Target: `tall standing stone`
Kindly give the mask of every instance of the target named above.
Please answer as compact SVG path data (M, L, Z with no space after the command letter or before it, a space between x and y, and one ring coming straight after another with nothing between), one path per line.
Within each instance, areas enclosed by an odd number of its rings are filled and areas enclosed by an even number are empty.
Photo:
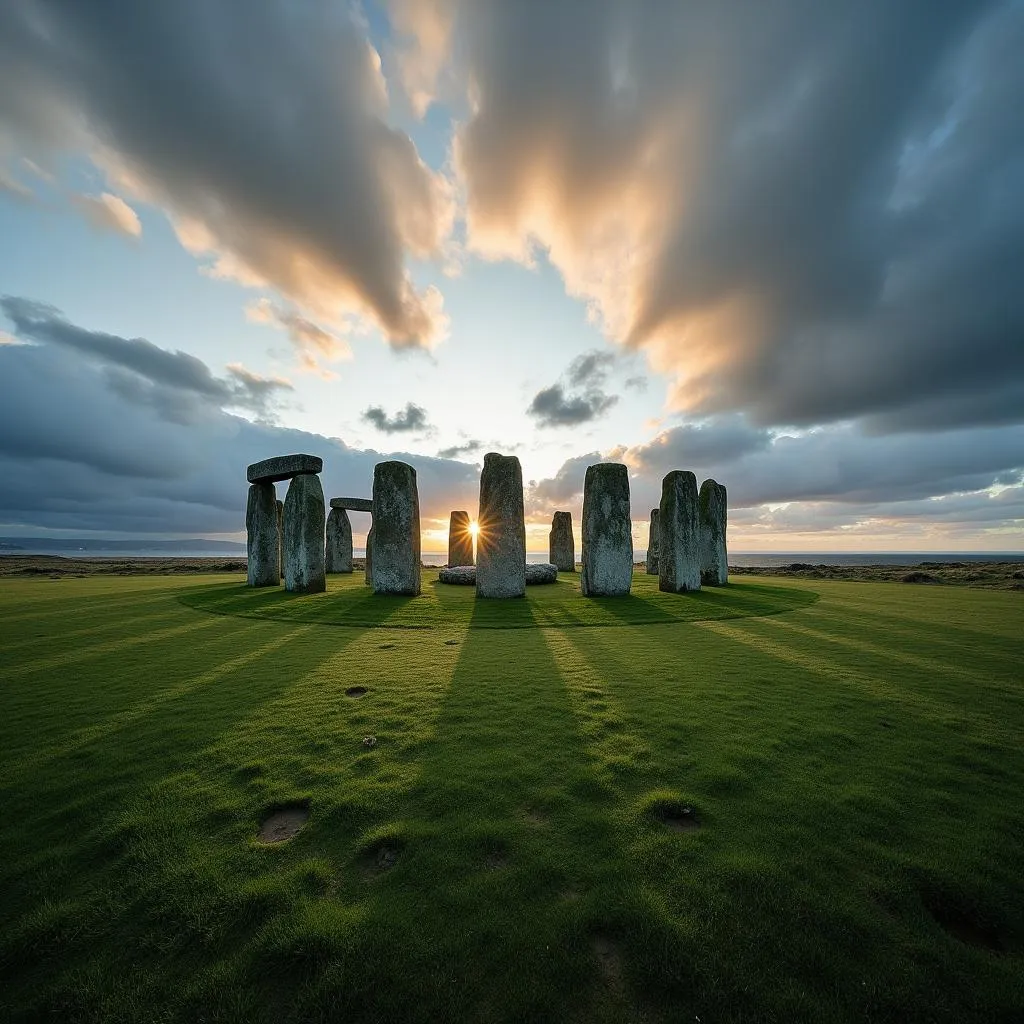
M246 515L247 547L247 584L254 587L278 586L280 581L279 570L279 554L277 520L277 501L273 483L264 483L251 484L248 491Z
M285 570L283 546L283 519L284 503L280 500L276 500L277 514L278 550L278 555L280 578L283 579Z
M372 523L366 535L365 562L365 585L373 586L372 571L372 547L374 530Z
M646 574L651 575L659 575L659 558L660 536L659 526L660 508L651 509L649 528L649 536L646 565Z
M414 596L420 594L420 522L416 470L409 465L398 461L386 461L375 465L373 487L373 554L372 583L375 594L405 595Z
M283 542L285 566L285 589L291 592L300 593L323 592L326 588L324 559L325 549L325 507L324 496L319 476L312 473L302 473L291 478L284 505L284 521Z
M727 489L712 479L702 482L699 493L699 516L701 536L701 584L711 586L722 586L728 582L728 561L726 537L727 523Z
M352 534L350 521L346 510L341 508L332 508L326 520L325 571L330 574L352 573Z
M692 472L675 470L664 476L659 519L659 590L676 593L700 590L701 541L698 511L698 494L695 476Z
M522 472L518 457L486 453L480 480L480 493L478 518L476 596L480 598L512 598L525 596L526 582L526 553L525 522Z
M470 528L470 518L467 511L451 511L450 520L448 546L448 567L474 565L473 537Z
M633 567L633 555L628 474L627 467L621 464L604 463L588 466L585 478L582 524L582 561L581 590L584 596L621 596L630 593Z
M571 513L566 511L556 511L553 516L552 525L549 537L549 562L555 565L560 572L575 572L575 549Z

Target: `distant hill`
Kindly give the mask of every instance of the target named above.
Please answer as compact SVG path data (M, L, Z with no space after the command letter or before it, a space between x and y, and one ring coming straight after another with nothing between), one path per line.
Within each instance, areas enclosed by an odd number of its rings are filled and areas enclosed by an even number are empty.
M174 540L104 540L81 538L60 539L20 537L0 537L0 553L28 553L32 552L61 553L102 552L106 553L127 551L171 555L180 552L194 552L207 551L213 554L225 554L246 553L245 543L197 538Z

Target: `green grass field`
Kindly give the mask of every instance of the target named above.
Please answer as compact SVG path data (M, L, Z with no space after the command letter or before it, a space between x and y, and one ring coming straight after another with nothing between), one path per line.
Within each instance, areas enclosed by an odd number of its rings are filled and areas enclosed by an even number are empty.
M702 1021L1021 1021L1024 1016L1024 597L1021 593L743 577L722 590L672 597L640 575L630 599L584 600L569 576L516 602L474 602L471 589L441 588L427 571L421 599L373 598L359 576L332 579L326 596L247 590L237 576L0 580L0 991L0 1019L78 1021ZM306 827L285 843L260 844L257 831L268 812L293 803L310 811Z

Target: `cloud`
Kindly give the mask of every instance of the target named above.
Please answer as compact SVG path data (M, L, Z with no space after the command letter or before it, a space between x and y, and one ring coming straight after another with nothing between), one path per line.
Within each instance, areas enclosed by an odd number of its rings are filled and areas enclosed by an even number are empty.
M483 446L483 442L476 440L470 440L464 443L455 445L439 450L437 454L438 458L447 459L456 458L461 455L467 455L474 454L482 450Z
M624 387L629 390L633 390L639 393L646 392L648 387L648 382L647 378L641 375L636 375L628 378L624 381Z
M314 320L360 315L378 326L393 349L431 348L448 330L439 291L414 285L406 259L437 256L452 223L453 203L446 181L423 163L408 135L387 125L388 97L378 55L344 5L273 0L254 9L246 0L181 0L169 6L101 0L87 4L4 3L0 8L0 132L16 150L49 154L51 164L67 153L90 155L122 193L164 207L172 218L182 243L212 264L210 271L252 285L273 286Z
M617 403L618 396L607 394L603 389L611 367L616 361L615 353L599 350L594 350L576 357L570 364L565 373L566 384L556 383L536 393L526 411L537 420L537 424L544 427L575 426L595 419ZM571 394L566 388L583 389L579 393Z
M249 321L277 326L284 330L298 354L300 369L331 379L335 374L321 366L320 360L333 361L352 359L352 351L348 341L325 329L292 309L288 309L276 304L264 297L247 306L246 314Z
M107 387L125 401L152 407L164 418L176 423L192 423L216 410L227 408L243 409L267 419L281 394L293 390L291 383L280 377L262 377L237 364L227 366L228 378L215 377L205 362L188 353L163 349L142 338L126 339L116 335L86 329L70 323L54 307L21 297L5 296L0 299L0 308L12 323L19 339L41 345L54 346L77 353L99 366Z
M472 101L454 141L454 163L466 195L468 246L484 255L529 261L543 250L612 338L647 354L654 369L673 376L672 406L697 417L744 410L757 425L806 425L872 416L877 430L940 429L948 407L962 425L1019 422L1024 415L1024 290L1024 133L1016 113L1024 103L1024 6L1011 0L962 4L912 0L900 4L829 3L607 3L589 4L585 19L569 6L456 2L446 43L431 42L433 52L452 52Z
M72 195L71 201L94 227L135 238L141 237L142 227L136 212L121 198L110 193L103 193L99 195L77 194Z
M429 428L426 410L410 401L403 409L390 417L381 406L370 406L360 415L363 420L372 424L376 429L385 433L398 433L424 431Z

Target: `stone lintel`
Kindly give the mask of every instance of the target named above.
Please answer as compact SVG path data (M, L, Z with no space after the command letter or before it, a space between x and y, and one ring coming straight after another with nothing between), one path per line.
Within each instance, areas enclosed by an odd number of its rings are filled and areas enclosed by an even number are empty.
M371 499L351 497L336 497L330 499L330 507L333 509L343 509L361 512L372 512L373 503Z
M268 459L249 465L247 469L247 479L249 483L273 483L289 479L299 474L319 474L323 468L322 458L306 454L292 454Z

